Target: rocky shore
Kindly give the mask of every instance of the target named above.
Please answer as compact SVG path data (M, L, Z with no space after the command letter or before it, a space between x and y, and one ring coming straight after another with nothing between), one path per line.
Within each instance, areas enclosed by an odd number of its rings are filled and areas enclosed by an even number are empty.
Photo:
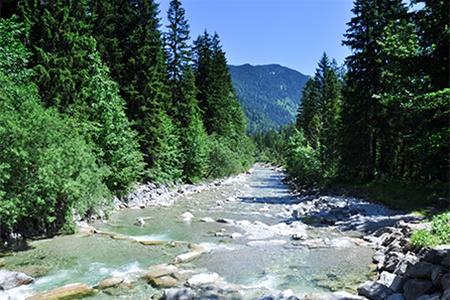
M433 248L429 247L422 248L420 251L413 251L409 244L409 238L413 231L429 227L430 223L408 222L400 221L391 227L384 227L378 230L371 235L365 237L366 240L371 242L377 251L373 258L373 262L377 264L377 281L369 281L361 285L358 289L359 294L366 297L371 300L379 300L383 299L392 300L450 300L450 292L449 262L450 254L450 245L444 245Z

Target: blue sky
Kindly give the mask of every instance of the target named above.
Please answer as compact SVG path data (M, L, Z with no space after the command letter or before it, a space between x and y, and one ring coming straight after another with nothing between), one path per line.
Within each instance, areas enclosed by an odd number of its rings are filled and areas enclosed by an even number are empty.
M191 37L195 39L206 30L212 34L216 31L219 36L229 64L240 65L247 63L254 65L259 65L275 63L294 69L308 75L313 75L320 59L324 51L340 65L350 53L349 49L341 44L342 39L352 15L351 10L353 6L353 0L185 0L181 0L182 4L186 11L186 17L190 25ZM156 0L160 5L162 24L166 24L167 14L170 0Z

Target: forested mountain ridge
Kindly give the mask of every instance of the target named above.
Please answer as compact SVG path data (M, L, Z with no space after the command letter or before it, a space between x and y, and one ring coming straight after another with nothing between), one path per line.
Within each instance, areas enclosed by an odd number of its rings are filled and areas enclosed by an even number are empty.
M309 77L295 70L275 64L254 66L247 64L239 66L228 65L236 95L238 100L241 104L248 119L248 133L253 134L260 132L265 132L271 129L277 129L295 120L303 89Z

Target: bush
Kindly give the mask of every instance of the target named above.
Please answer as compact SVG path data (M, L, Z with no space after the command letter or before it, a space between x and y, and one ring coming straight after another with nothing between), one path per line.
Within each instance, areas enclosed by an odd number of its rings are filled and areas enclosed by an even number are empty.
M206 177L209 178L221 178L233 175L239 173L241 169L239 158L227 145L226 139L215 136L210 136L208 142L208 171Z
M43 108L34 87L26 84L15 84L0 72L0 138L2 142L0 148L0 219L2 224L10 229L22 231L34 230L39 226L45 226L47 230L56 230L64 225L67 221L71 220L72 210L76 209L82 213L91 207L95 207L97 202L109 197L108 189L102 181L104 177L103 170L97 166L95 156L92 149L77 132L74 122L68 119L62 119L55 110ZM16 227L20 223L20 228Z
M429 246L434 247L443 244L450 244L450 212L446 212L439 215L434 216L431 221L432 223L430 230L419 230L413 233L411 237L410 242L413 248L418 249L425 246Z
M313 185L320 183L323 178L322 170L318 152L309 145L302 131L298 131L290 140L288 153L286 159L286 167L291 176L295 178L297 182L304 184Z

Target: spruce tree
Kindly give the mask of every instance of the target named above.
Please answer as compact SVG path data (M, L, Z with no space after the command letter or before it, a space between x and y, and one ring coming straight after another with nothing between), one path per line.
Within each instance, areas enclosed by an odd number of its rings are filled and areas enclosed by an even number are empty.
M225 54L221 48L218 35L210 36L206 31L203 35L198 37L194 43L194 72L196 85L198 89L197 97L202 114L203 123L206 131L210 137L209 148L209 162L210 162L208 174L212 176L227 176L248 168L251 163L251 149L249 141L246 135L246 126L245 117L241 106L237 101L236 97L227 65Z
M152 179L171 178L168 174L178 174L177 163L180 159L177 155L165 156L165 151L177 144L173 125L167 113L167 104L171 99L168 91L165 59L158 15L158 5L152 0L128 1L118 1L91 1L90 6L92 11L90 23L92 23L94 35L98 42L99 50L103 60L110 68L113 79L119 83L120 93L126 103L128 116L139 134L139 141L141 150L145 155L145 161L149 169L155 168L151 173ZM162 161L158 162L159 158L167 164L167 169L162 167ZM168 162L170 156L174 161Z
M179 135L183 154L183 169L184 179L190 181L196 181L204 175L204 169L206 162L206 135L204 130L197 99L196 100L197 89L195 85L195 81L190 64L192 57L191 48L188 44L189 36L189 26L185 16L185 11L180 1L174 0L170 2L168 13L169 24L167 27L168 31L165 36L165 45L167 56L167 60L169 79L169 85L171 92L170 113L173 119Z
M297 128L301 129L305 134L306 139L309 144L317 153L325 176L331 177L336 176L337 166L339 155L338 146L340 127L341 105L341 83L337 73L336 63L329 60L328 56L324 53L319 63L314 77L308 81L302 94L302 98L297 119Z
M25 43L34 51L31 62L36 74L34 79L39 89L41 97L47 107L54 107L64 114L76 119L83 130L86 141L95 145L98 164L105 168L109 174L105 180L108 187L118 193L122 193L137 180L142 170L142 155L137 147L136 135L131 129L131 125L124 112L124 103L118 94L117 84L109 78L108 70L101 61L96 48L96 40L90 36L91 26L85 21L88 14L86 3L82 1L73 1L63 0L43 3L39 1L30 0L19 3L20 11L30 30Z
M246 130L245 116L240 105L237 101L228 68L225 54L221 48L220 41L218 35L210 36L206 31L203 36L199 36L194 43L195 48L194 71L196 79L196 85L199 90L198 97L200 107L203 112L203 121L206 130L209 135L214 133L220 136L230 137L234 135L243 136Z
M346 60L348 71L346 79L342 117L344 126L342 132L343 141L342 150L342 172L351 177L365 180L374 178L377 174L389 172L389 162L393 160L390 133L393 127L389 125L390 118L388 112L379 100L379 96L391 88L386 82L385 70L389 67L391 61L389 55L383 51L380 42L386 40L388 33L387 29L390 25L392 30L403 25L395 20L407 18L407 10L405 5L401 0L389 1L357 0L353 9L354 16L348 24L348 29L343 43L352 49L352 54Z

